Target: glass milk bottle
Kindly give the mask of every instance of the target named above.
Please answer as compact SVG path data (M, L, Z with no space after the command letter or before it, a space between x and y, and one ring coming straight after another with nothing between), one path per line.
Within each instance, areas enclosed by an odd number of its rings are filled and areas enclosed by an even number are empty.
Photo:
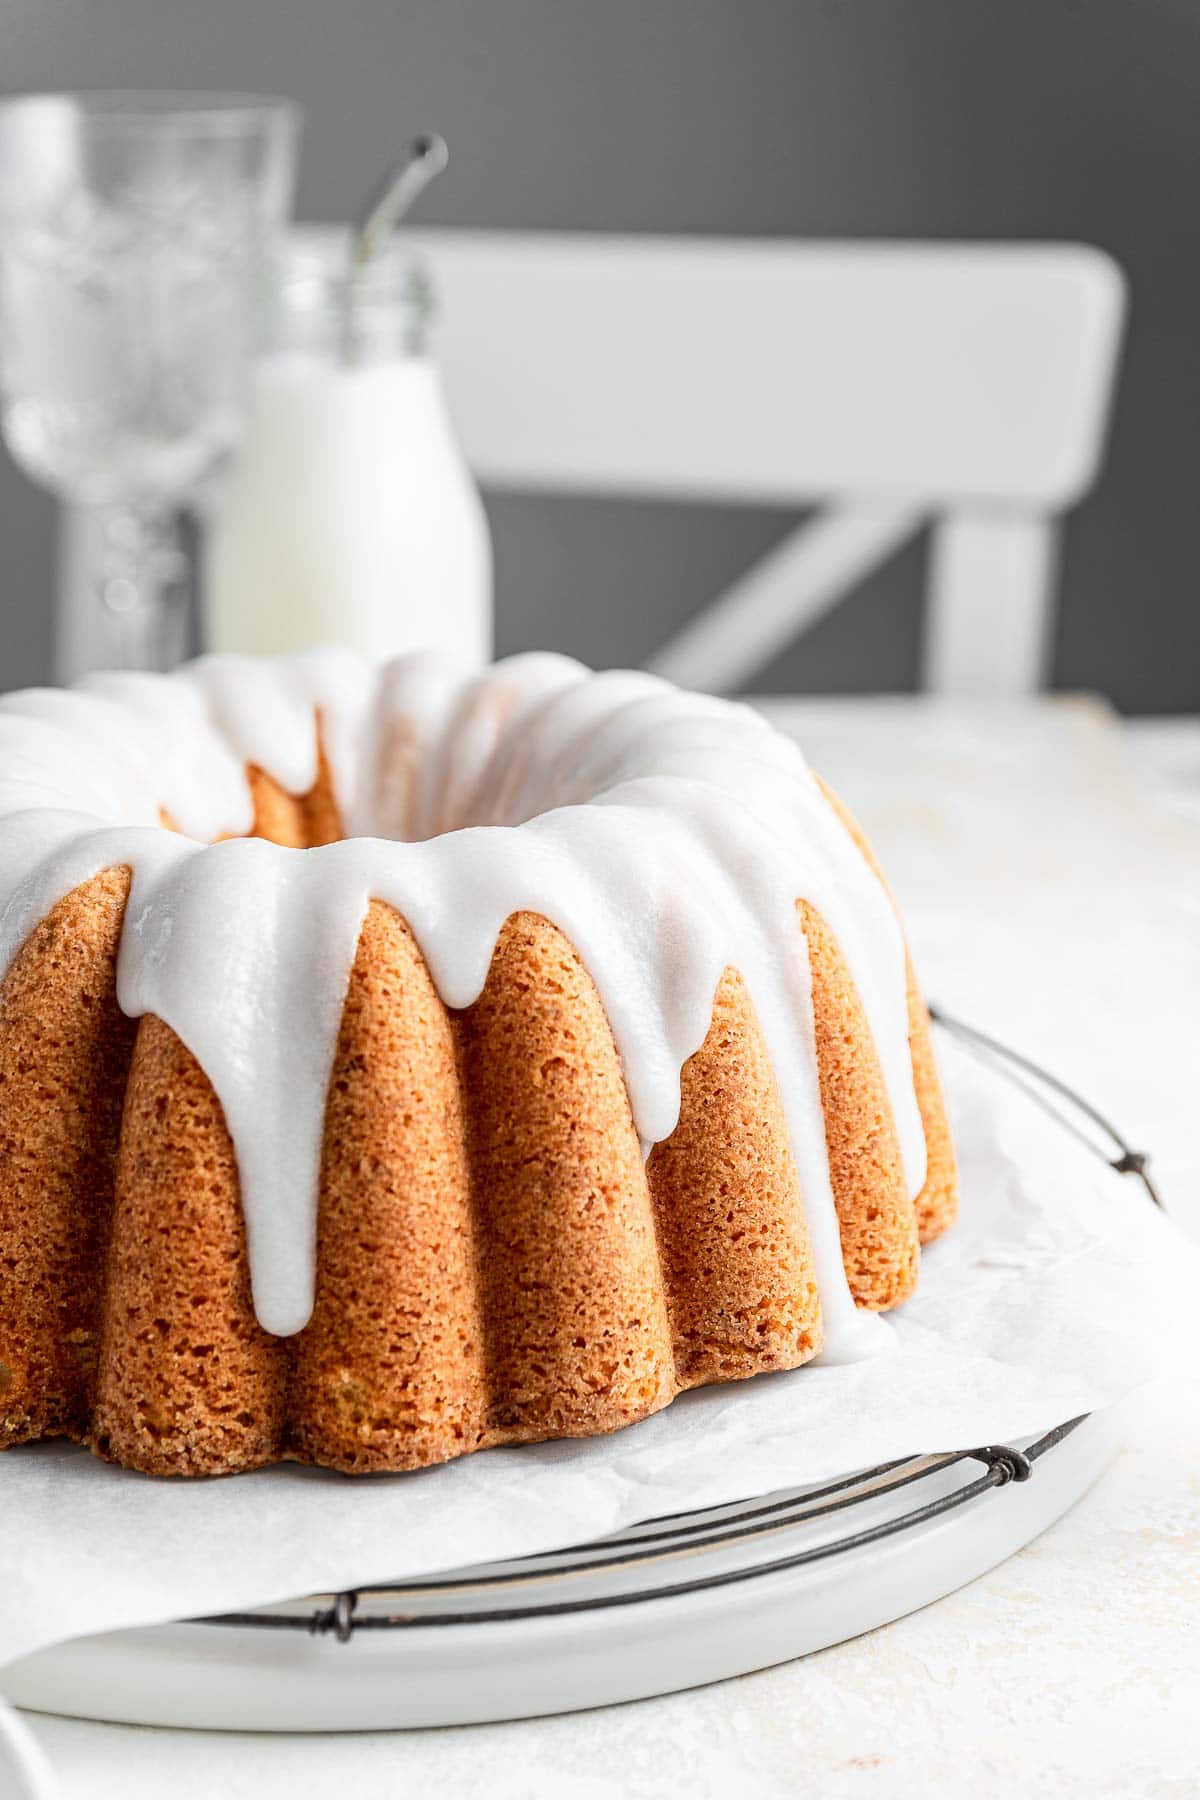
M415 648L446 648L482 661L492 654L491 543L482 504L455 435L428 340L433 300L425 271L399 246L378 258L357 278L349 317L346 252L310 243L293 250L278 286L270 348L257 366L246 433L213 509L206 558L206 646L212 650L269 653L337 643L379 660Z

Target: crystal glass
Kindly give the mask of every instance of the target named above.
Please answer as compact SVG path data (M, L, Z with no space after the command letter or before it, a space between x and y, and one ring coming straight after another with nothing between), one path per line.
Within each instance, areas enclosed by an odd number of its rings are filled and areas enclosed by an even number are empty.
M299 116L289 103L253 97L132 93L28 96L0 102L0 396L4 437L20 467L66 502L93 510L87 533L93 592L103 620L100 654L110 665L137 668L167 667L185 651L187 560L177 536L177 516L238 440L245 413L260 277L290 207Z

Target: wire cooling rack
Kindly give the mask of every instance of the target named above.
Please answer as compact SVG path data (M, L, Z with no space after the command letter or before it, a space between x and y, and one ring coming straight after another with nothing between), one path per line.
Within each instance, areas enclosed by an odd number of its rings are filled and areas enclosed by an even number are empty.
M362 1632L387 1632L549 1619L668 1599L748 1582L848 1553L923 1525L1015 1482L1026 1482L1085 1421L1086 1415L1060 1423L1033 1440L901 1458L824 1483L642 1522L613 1536L541 1555L408 1582L371 1585L274 1608L205 1617L195 1624L330 1636L344 1644ZM1089 1101L1028 1057L940 1009L930 1008L933 1021L973 1057L1022 1091L1063 1129L1120 1174L1133 1176L1156 1206L1163 1203L1148 1173L1149 1156L1132 1148L1118 1129Z

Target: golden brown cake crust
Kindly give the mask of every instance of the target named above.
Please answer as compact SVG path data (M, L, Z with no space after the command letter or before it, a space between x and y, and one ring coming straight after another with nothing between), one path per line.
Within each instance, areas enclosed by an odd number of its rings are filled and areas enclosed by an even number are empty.
M927 1167L925 1182L915 1204L921 1244L935 1240L951 1226L957 1215L959 1202L957 1163L932 1037L929 1014L922 995L911 956L906 949L907 993L910 1047L915 1088L926 1141ZM822 792L887 892L887 882L864 832L834 792L818 777Z
M573 947L555 927L533 914L516 914L502 928L481 999L458 1018L482 1300L491 1427L507 1441L586 1435L617 1429L667 1404L677 1389L649 1189L616 1048L594 985Z
M680 1385L684 1387L744 1377L767 1369L799 1367L819 1351L822 1339L820 1308L806 1224L782 1104L762 1032L740 975L727 969L715 994L712 1024L703 1046L683 1065L680 1121L670 1139L654 1147L647 1168L653 1198Z
M365 920L350 983L330 1084L319 1207L316 1299L312 1320L296 1340L288 1403L288 1451L297 1458L347 1470L412 1469L465 1453L486 1442L487 1404L470 1185L453 1027L407 926L390 907L373 901Z
M0 986L0 1446L83 1429L90 1408L98 1345L98 1313L122 1106L135 1026L116 1005L116 955L130 878L125 868L103 872L64 898L29 937Z
M98 1454L155 1474L218 1474L277 1460L282 1447L287 1368L287 1346L264 1332L255 1319L234 1153L216 1095L195 1059L161 1020L148 1015L140 1023L130 1075L119 1158L103 1312L103 1338L90 1442Z
M830 1176L838 1216L843 1260L852 1297L860 1307L879 1311L900 1304L915 1288L920 1258L917 1226L884 1077L862 1003L840 949L829 927L807 902L799 902L797 908L807 942L812 978L814 1027Z

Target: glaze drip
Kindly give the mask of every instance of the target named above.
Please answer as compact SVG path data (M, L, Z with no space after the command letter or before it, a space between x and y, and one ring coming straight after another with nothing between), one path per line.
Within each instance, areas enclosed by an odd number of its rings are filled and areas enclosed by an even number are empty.
M635 1125L646 1149L671 1135L679 1116L681 1067L704 1041L723 969L738 968L754 1002L783 1096L820 1286L827 1360L866 1353L886 1326L854 1309L846 1284L825 1148L807 952L794 905L807 900L834 931L864 1004L884 1072L912 1194L924 1184L925 1146L909 1056L903 941L889 898L824 798L796 746L745 706L683 693L644 673L594 674L563 656L515 656L482 673L442 655L407 656L380 670L344 652L326 651L279 659L204 658L169 676L101 676L67 692L32 690L0 699L0 974L39 921L74 887L113 865L133 871L118 966L118 1001L126 1014L162 1017L200 1063L221 1101L238 1162L256 1313L267 1331L288 1336L307 1323L313 1300L317 1196L326 1092L357 939L371 898L389 903L408 921L444 1003L462 1009L479 998L503 922L520 910L544 915L571 940L596 984L622 1058ZM248 837L254 812L246 770L254 764L295 795L309 791L318 776L318 726L348 837L313 850L293 850Z

